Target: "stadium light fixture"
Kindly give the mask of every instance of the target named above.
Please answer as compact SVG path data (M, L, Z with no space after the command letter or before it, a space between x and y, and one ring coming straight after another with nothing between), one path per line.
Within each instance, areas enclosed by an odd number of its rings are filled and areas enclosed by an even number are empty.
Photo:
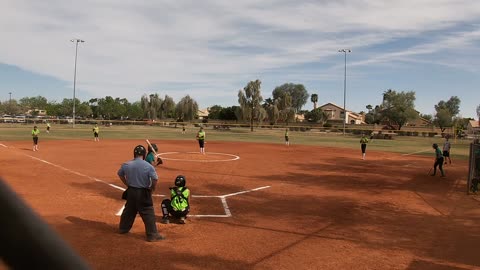
M340 49L338 52L344 53L344 59L345 63L344 68L344 93L343 112L344 116L343 123L343 135L345 135L346 124L347 120L346 105L346 64L347 56L346 58L347 53L351 53L351 50L349 49Z

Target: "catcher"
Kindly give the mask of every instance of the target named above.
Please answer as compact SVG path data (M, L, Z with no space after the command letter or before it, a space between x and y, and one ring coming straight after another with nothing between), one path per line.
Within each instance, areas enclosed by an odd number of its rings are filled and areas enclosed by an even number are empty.
M190 190L186 186L186 178L182 175L178 175L174 182L175 186L170 188L171 199L164 199L161 204L163 216L162 223L165 224L169 224L169 215L179 220L179 224L184 224L190 209L189 199L190 195Z
M151 144L151 148L149 145L148 148L148 153L145 159L145 161L149 163L153 166L157 166L164 163L163 162L162 159L155 154L158 152L158 148L156 144ZM155 157L157 157L156 161L156 165L155 162Z

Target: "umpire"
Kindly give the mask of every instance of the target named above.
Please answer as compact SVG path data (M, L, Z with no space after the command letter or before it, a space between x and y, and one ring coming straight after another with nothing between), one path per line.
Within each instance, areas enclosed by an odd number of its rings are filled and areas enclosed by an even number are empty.
M128 187L121 198L127 200L121 216L119 227L119 232L122 234L128 233L132 227L137 213L139 213L144 223L146 231L147 241L152 242L166 239L159 234L157 230L155 214L153 204L152 193L155 189L158 179L156 172L153 166L145 161L146 150L144 146L139 145L134 148L134 159L130 161L123 163L117 174L123 183Z

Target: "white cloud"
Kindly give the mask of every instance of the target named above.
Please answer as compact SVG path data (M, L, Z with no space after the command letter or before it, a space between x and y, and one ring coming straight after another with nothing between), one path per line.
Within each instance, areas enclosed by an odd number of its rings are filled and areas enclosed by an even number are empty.
M470 46L480 38L478 30L467 31L455 28L477 23L480 16L480 2L469 0L450 1L442 0L416 0L394 1L373 0L353 1L212 1L99 1L95 0L79 1L46 0L41 1L3 0L0 4L0 29L2 36L0 47L0 62L67 81L73 80L74 44L68 41L72 38L81 38L87 41L79 46L78 71L79 87L94 96L114 95L134 98L153 87L163 90L173 85L186 84L185 89L176 91L174 95L181 95L190 91L199 95L226 96L244 86L247 81L269 70L316 62L329 62L332 56L338 57L338 49L344 47L367 51L373 47L404 38L421 36L432 31L449 30L446 37L425 38L423 43L403 47L391 52L379 50L374 54L365 53L362 59L358 59L351 65L373 65L393 60L410 61L414 55L426 55L444 51L454 52ZM447 58L434 60L421 58L414 60L443 64L449 62ZM472 69L473 64L467 61L452 67ZM339 67L338 61L327 68L326 74ZM315 77L311 74L299 74L299 78Z

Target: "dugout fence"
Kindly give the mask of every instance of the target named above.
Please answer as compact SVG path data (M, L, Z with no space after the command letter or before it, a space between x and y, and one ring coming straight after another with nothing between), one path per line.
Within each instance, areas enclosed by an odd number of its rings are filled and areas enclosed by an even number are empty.
M475 139L473 143L470 144L469 165L469 170L467 186L467 194L471 194L472 193L476 194L478 191L480 179L480 146L479 139Z

